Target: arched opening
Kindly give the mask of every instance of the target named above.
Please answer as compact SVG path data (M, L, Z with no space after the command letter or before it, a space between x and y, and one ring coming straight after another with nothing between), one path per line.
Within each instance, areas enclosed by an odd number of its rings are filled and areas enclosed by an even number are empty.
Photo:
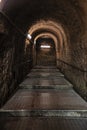
M62 50L63 50L63 44L65 45L64 52L67 53L68 48L67 44L68 44L67 38L67 34L66 32L65 34L66 30L60 23L56 23L55 20L41 20L39 21L38 21L34 24L32 25L28 31L28 33L32 38L31 40L30 38L30 42L32 40L33 45L32 43L33 52L32 55L33 53L33 65L37 64L36 63L36 48L35 50L36 46L36 41L37 43L38 39L44 38L43 37L47 38L47 37L51 39L53 39L55 48L54 51L55 49L56 65L58 64L57 59L61 58L59 59L65 58L65 59L67 58L67 54L65 55ZM54 52L53 50L53 54L54 56ZM53 63L54 65L54 60ZM55 61L55 58L54 59Z
M56 65L56 57L55 46L54 41L50 38L39 38L38 40L37 38L36 45L36 64L39 65L47 65L45 66L50 65L51 66L52 65Z

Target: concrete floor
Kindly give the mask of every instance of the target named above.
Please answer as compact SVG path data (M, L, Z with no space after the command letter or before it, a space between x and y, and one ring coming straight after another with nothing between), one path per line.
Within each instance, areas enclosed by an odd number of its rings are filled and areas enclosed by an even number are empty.
M82 99L73 89L73 85L67 81L62 73L54 66L49 67L45 66L37 66L33 69L32 69L31 73L26 76L24 81L20 84L19 89L9 101L1 108L0 113L0 130L7 130L11 129L16 130L63 130L65 129L70 130L87 130L87 102Z

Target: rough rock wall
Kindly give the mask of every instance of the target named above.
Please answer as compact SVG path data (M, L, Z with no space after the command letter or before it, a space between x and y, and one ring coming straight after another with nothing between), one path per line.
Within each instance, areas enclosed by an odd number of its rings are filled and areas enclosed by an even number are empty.
M80 21L78 20L82 21L81 22L80 26L77 26L76 28L77 32L77 36L76 33L74 38L74 33L72 29L73 34L71 38L70 39L69 43L66 45L68 45L68 49L66 53L65 51L62 57L60 57L60 60L62 60L65 62L58 61L58 65L62 72L64 72L67 78L71 81L74 86L74 88L81 94L83 98L87 100L87 7L86 9L87 5L87 1L80 1L78 0L78 5L77 3L78 8L77 13L78 15L78 9L79 11L79 18L82 18L77 20ZM75 25L79 23L76 20L76 24ZM72 22L73 24L73 21ZM74 24L73 25L74 27ZM67 49L67 46L66 47ZM67 63L69 64L66 64Z
M14 28L5 17L1 14L0 15L0 105L1 107L8 98L14 91L16 89L18 85L29 71L31 68L33 63L29 62L30 58L30 54L25 54L28 53L24 51L25 49L25 44L24 37L18 32L14 29ZM26 55L27 55L28 61L27 63L26 61Z

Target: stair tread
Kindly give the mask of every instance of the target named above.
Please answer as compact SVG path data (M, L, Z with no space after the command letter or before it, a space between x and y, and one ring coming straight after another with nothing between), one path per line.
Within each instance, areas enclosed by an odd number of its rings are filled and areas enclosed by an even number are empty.
M32 130L30 129L39 130L49 130L65 130L65 128L68 130L87 130L87 102L82 99L73 89L73 85L68 81L65 79L63 74L57 69L53 66L49 67L50 66L36 66L32 69L31 73L28 74L25 79L20 85L18 90L11 99L9 99L7 103L1 108L0 113L0 129L3 130L7 130L11 129L16 130Z
M33 79L29 78L27 78L19 85L22 86L37 86L35 85L40 86L53 86L66 85L71 86L71 85L66 79L62 78L56 78L58 79L54 78L52 79L51 77L51 79L37 78L31 78Z
M86 101L83 100L78 94L74 92L74 90L59 91L49 92L49 90L47 91L36 91L38 92L33 91L29 91L24 89L25 90L20 90L16 92L14 96L4 105L2 109L12 110L16 109L14 110L24 109L29 110L40 109L44 110L42 109L47 109L51 110L53 109L60 110L58 109L63 110L63 109L66 110L77 110L82 109L80 110L87 109L87 105Z
M62 118L56 117L20 117L22 118L18 117L11 117L7 118L0 118L0 129L3 130L11 130L9 129L16 130L32 130L30 129L35 130L65 130L65 127L68 130L87 130L87 118L68 118L64 117L66 118L60 117Z

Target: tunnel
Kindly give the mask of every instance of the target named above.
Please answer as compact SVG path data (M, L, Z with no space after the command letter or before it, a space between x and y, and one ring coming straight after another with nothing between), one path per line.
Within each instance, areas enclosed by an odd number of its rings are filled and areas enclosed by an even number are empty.
M87 1L85 0L32 0L18 0L0 0L0 129L3 130L13 129L20 130L18 129L25 130L38 129L42 130L47 129L63 130L67 127L67 130L83 130L87 130ZM19 107L14 104L20 101ZM14 120L17 124L18 128L14 124ZM51 107L51 100L53 104L54 103ZM30 121L29 126L27 125ZM65 125L60 125L63 123ZM31 104L31 107L28 105ZM16 98L14 101L14 97ZM24 127L20 127L24 125Z
M53 42L52 39L45 38L41 38L37 40L36 45L37 43L36 48L36 65L42 65L47 66L45 65L49 66L47 65L53 66L51 65L56 65L56 60L55 47Z

